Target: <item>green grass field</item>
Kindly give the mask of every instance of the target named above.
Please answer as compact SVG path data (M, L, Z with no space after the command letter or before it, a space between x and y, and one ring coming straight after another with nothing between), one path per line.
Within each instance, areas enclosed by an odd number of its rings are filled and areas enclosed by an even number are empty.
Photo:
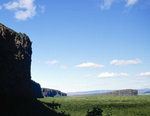
M101 107L101 108L103 111L103 116L109 116L107 115L112 113L112 116L150 116L150 96L88 96L84 97L68 97L50 98L51 97L39 99L40 101L49 103L53 102L61 104L61 108L60 108L56 111L59 111L57 112L64 111L72 116L85 116L88 109L92 110L91 109L96 106Z

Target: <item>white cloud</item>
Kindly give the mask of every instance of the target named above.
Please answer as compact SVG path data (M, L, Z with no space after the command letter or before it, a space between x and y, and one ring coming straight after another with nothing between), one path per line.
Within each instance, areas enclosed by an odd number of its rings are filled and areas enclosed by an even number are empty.
M63 65L60 64L58 60L54 59L55 60L49 60L45 62L45 63L49 65L53 65L57 67L58 68L65 70L67 69L67 66Z
M15 8L19 7L19 3L14 1L15 2L11 2L4 4L5 8L9 10L13 9L17 9Z
M104 9L109 9L114 1L115 0L103 0L103 4L99 7L103 10Z
M139 1L137 0L126 0L126 6L128 6L126 7L131 6L137 3Z
M92 63L93 62L86 62L88 63L84 63L74 66L77 68L103 68L104 66L104 65Z
M129 75L126 73L111 73L105 72L100 74L99 73L98 78L109 77L127 77Z
M133 5L137 3L139 0L101 0L102 2L102 3L100 7L103 11L105 9L106 10L110 9L110 8L114 2L125 2L126 3L125 6L128 7Z
M143 77L148 77L149 76L150 78L150 72L143 72L137 75Z
M13 2L9 2L5 4L4 5L5 8L9 10L13 10L15 15L15 18L19 20L25 20L29 18L31 18L36 15L36 5L34 4L34 0L14 0Z
M56 60L56 59L54 60L45 62L47 63L45 64L53 64L51 65L56 64L59 62Z
M133 64L139 64L143 62L139 59L131 60L120 60L114 59L116 60L113 60L109 63L112 65L121 66Z

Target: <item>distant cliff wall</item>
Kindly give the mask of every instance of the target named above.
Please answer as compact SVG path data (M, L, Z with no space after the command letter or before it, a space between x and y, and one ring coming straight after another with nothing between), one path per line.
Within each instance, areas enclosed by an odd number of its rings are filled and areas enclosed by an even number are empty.
M138 94L138 90L130 89L125 89L123 90L108 90L108 91L112 91L110 92L106 92L107 90L104 90L106 91L102 90L103 91L100 90L98 91L102 91L100 92L102 93L95 93L91 94L93 93L85 94L79 94L69 95L72 96L137 96Z
M113 95L126 96L134 96L138 95L138 90L128 89L124 89L126 90L119 90L111 92L105 93L101 93L101 95Z
M67 96L67 94L62 92L58 90L50 89L46 88L42 88L42 92L43 96L48 97L53 97L57 95L63 96Z

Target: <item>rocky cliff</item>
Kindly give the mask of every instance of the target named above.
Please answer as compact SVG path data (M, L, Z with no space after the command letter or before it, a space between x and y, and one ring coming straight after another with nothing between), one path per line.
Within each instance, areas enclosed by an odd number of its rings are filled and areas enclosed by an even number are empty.
M28 36L25 34L18 33L12 30L1 24L0 25L0 95L3 96L12 96L29 97L42 97L41 88L39 84L31 80L31 76L30 72L31 66L31 54L32 56L31 42Z
M43 98L43 97L40 84L36 83L35 81L31 80L31 81L33 92L34 97L39 98Z
M114 95L127 96L134 96L138 95L138 91L136 90L130 89L126 89L124 90L120 90L112 92L111 92L108 94Z
M18 33L12 30L1 24L0 25L0 95L15 96L20 96L27 97L32 96L32 90L30 69L31 67L31 57L32 51L31 46L31 42L29 39L29 37L25 34Z
M58 90L50 89L46 88L42 88L42 92L43 96L48 97L53 97L57 95L62 96L67 96L67 94L62 92Z
M138 91L137 90L129 89L125 89L123 90L119 90L111 92L106 93L102 93L98 95L114 95L117 96L115 95L120 96L134 96L138 95Z
M106 92L107 90L106 90L104 91L103 89L101 93L101 90L99 90L100 92L99 93L95 93L83 94L78 94L68 95L71 96L110 96L108 95L113 96L137 96L138 94L138 90L130 89L126 89L122 90L108 90L108 91L112 91L110 92Z
M67 116L63 113L58 113L48 108L41 102L35 99L37 97L42 97L41 94L41 89L39 84L31 80L30 67L31 69L31 53L32 55L31 42L26 34L24 34L18 33L12 30L1 24L0 25L0 107L1 105L0 111L0 115L3 116Z

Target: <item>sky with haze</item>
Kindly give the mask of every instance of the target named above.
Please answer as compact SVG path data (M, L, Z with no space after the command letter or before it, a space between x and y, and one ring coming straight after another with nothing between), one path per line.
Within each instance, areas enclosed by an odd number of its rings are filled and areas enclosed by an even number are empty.
M87 91L91 90L134 89L150 88L150 0L0 0L0 22L18 32L26 33L30 38L33 43L32 46L32 64L31 69L32 79L41 84L42 87L57 89L64 92Z

